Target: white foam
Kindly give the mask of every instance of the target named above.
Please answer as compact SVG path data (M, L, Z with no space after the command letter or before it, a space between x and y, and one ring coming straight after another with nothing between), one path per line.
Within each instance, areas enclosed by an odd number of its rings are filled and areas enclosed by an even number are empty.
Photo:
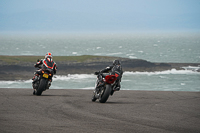
M162 79L167 79L169 77L163 76L158 76Z
M95 88L93 87L84 87L86 88L81 88L79 89L89 90L93 90Z
M126 54L126 56L131 56L136 54L132 53L130 54Z
M31 79L29 80L23 80L9 81L0 81L0 88L31 88L31 84L32 80Z
M127 72L129 71L125 72L124 71L124 75L141 75L139 74L144 75L158 75L173 74L200 74L200 73L195 71L189 70L180 70L173 69L164 71L148 72Z
M137 51L140 53L144 53L144 51Z
M181 83L181 85L185 85L185 83Z
M135 56L129 56L129 58L133 59L137 59L137 57Z
M118 52L116 53L110 53L106 55L115 55L124 54L122 52Z
M9 85L14 84L27 83L31 83L32 82L31 78L30 80L21 80L7 81L0 81L1 86L3 84L4 84L7 85L5 84Z
M185 70L189 70L196 71L200 69L200 66L195 67L197 66L188 66L186 67L181 67L185 69Z
M92 79L96 78L96 76L92 74L69 74L67 75L56 75L56 79L54 76L53 80L55 81L59 80L66 81L76 79L74 80L78 79L80 80L81 79Z

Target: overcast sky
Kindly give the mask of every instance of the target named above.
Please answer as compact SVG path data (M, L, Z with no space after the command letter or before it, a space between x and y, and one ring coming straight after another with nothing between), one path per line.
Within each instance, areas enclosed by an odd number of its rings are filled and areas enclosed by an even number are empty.
M48 32L86 32L90 31L111 32L120 32L155 31L187 31L191 30L200 31L200 0L0 0L0 32L9 31L21 31Z

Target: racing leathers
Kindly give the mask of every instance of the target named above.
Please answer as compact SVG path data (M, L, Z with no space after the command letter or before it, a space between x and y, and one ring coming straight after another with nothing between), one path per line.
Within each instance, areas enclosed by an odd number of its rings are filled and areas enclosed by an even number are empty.
M33 82L35 82L37 78L35 77L41 75L42 74L42 70L46 69L50 70L52 75L50 79L49 80L51 83L52 81L53 74L56 74L57 68L56 63L51 59L53 58L48 58L50 57L43 59L40 60L33 66L38 67L41 65L42 65L42 68L36 71L34 77L33 78Z
M116 90L119 91L121 87L121 85L120 84L123 72L122 68L120 64L115 65L109 66L104 69L103 69L99 72L104 73L109 73L116 76L117 78L116 82L117 84Z

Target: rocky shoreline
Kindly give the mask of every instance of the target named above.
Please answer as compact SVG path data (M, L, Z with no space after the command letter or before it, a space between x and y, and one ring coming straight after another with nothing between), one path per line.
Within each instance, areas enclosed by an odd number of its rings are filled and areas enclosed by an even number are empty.
M192 66L196 66L200 65L200 63L158 63L150 62L145 60L137 59L132 59L116 57L114 57L94 56L92 59L93 56L87 57L83 60L77 62L77 58L82 58L85 56L80 56L76 58L73 60L60 60L61 57L57 56L58 57L54 57L54 59L58 67L57 74L58 75L79 74L91 74L104 68L109 65L111 65L113 60L116 59L122 60L121 61L123 67L123 71L134 71L132 72L138 71L142 72L146 71L148 72L161 71L175 69L179 70L183 69L182 67ZM31 61L33 60L27 61L23 61L13 62L15 61L10 62L6 61L1 58L0 59L0 80L24 80L31 79L33 76L33 72L37 69L32 66L37 62ZM20 57L18 57L17 60L20 60ZM35 57L36 61L38 57ZM13 56L8 56L11 57Z

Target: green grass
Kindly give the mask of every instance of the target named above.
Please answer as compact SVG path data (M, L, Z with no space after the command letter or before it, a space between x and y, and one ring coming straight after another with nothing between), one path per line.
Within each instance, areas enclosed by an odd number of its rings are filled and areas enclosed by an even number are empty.
M39 56L0 56L0 61L3 62L10 64L16 64L22 62L36 62L38 58L42 58Z
M53 59L55 62L83 62L100 61L108 61L112 60L117 57L98 56L88 55L83 55L81 56L54 56ZM0 64L4 63L9 64L17 64L27 62L25 63L29 62L32 63L37 61L37 59L42 59L45 57L43 56L5 56L1 55L0 58Z

